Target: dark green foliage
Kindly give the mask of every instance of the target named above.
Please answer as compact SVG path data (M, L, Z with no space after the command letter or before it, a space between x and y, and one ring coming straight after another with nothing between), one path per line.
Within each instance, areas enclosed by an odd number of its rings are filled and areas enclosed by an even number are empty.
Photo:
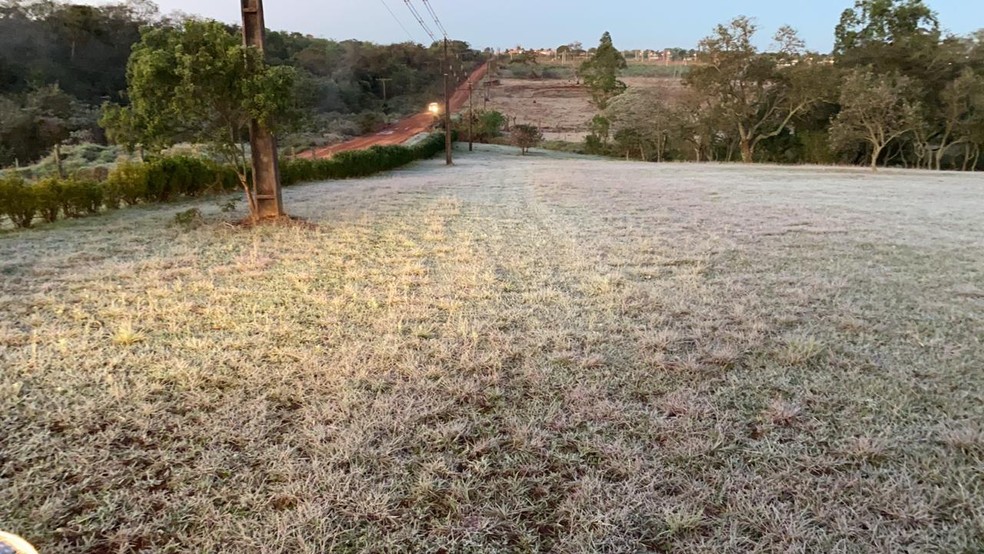
M525 155L529 149L538 145L542 142L543 138L542 131L537 127L533 125L523 124L514 125L511 131L511 139L514 145L520 147L522 154Z
M470 126L466 116L463 116L460 121L454 124L454 129L463 136L463 140L468 139L468 132L471 131L473 141L481 143L489 143L494 139L502 135L502 130L507 121L506 117L500 112L492 110L476 110L472 115L472 120Z
M62 208L62 202L64 194L64 183L59 177L48 177L33 184L36 208L40 216L47 222L53 222L57 220Z
M586 154L597 155L604 155L608 153L608 147L599 137L593 134L589 134L585 139L584 151Z
M180 24L180 18L161 18L152 2L119 0L95 6L83 5L75 0L17 0L0 3L0 167L31 164L49 153L56 142L64 140L74 131L88 131L96 142L107 140L133 148L141 123L119 107L128 105L126 66L134 47L141 39L141 30L147 33ZM355 135L357 114L372 112L394 117L416 113L441 91L443 48L409 43L382 45L353 40L339 42L291 32L271 31L267 33L266 61L282 77L293 68L296 78L292 93L278 96L313 116L303 118L302 134L281 136L283 145L308 146L302 138L333 133ZM481 54L459 40L450 42L451 56L462 63L454 70L460 80L481 60ZM196 62L193 66L209 76L218 74L209 64ZM60 87L58 97L69 101L52 107L50 90ZM222 24L237 44L241 41L237 27ZM99 129L99 106L110 106L103 115L107 133Z
M283 160L280 167L282 183L286 186L307 181L358 178L397 168L415 161L432 157L444 149L444 136L436 133L420 144L412 147L396 146L377 146L364 150L342 152L329 159L312 160L306 159Z
M156 159L147 164L146 175L145 198L148 202L165 202L178 196L195 197L208 192L227 190L221 166L210 161L188 156L175 156Z
M65 217L76 218L98 213L102 207L104 194L102 185L94 181L77 178L68 178L63 183L61 202L62 211Z
M186 230L190 230L201 226L204 222L204 217L199 208L192 208L181 212L175 214L173 222Z
M0 177L0 215L6 215L16 227L29 228L37 212L37 198L34 188L26 183L23 179L15 175Z
M147 184L149 168L147 164L128 162L122 162L110 173L104 185L106 190L106 206L112 210L122 205L131 206L137 204L147 196Z
M49 177L29 184L16 174L0 178L0 215L7 216L17 227L29 227L37 215L49 223L62 218L76 218L98 213L103 209L116 209L123 205L163 202L237 190L240 186L239 176L233 168L208 160L187 156L160 157L145 163L123 162L110 172L106 180L101 182L76 176L67 178ZM339 153L330 159L313 160L301 159L281 161L281 179L285 186L302 182L366 177L382 171L392 170L415 161L432 157L444 149L444 135L435 134L416 146L379 146L364 150Z
M609 101L626 90L626 84L618 79L618 72L627 67L626 59L613 45L611 35L606 31L601 39L598 47L593 56L582 64L579 70L580 75L591 92L594 103L600 109L604 109Z
M63 179L56 177L48 177L28 186L31 190L36 213L48 222L55 222L59 217L76 218L98 213L101 209L107 196L105 184L91 180L74 177Z

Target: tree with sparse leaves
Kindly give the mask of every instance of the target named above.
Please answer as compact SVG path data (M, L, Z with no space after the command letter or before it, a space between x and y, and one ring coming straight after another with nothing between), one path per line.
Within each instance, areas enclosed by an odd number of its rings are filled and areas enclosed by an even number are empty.
M754 161L755 150L762 141L777 136L785 131L793 119L825 98L823 82L828 71L825 66L796 64L804 44L790 27L782 27L775 37L780 46L777 53L769 55L760 53L753 43L757 27L748 17L738 17L726 25L718 25L714 33L701 41L699 58L702 63L693 68L685 79L686 84L715 105L739 143L742 161L748 163Z
M841 110L833 120L830 131L832 144L839 149L846 150L863 143L868 146L870 165L873 171L877 169L882 153L889 144L914 130L919 120L919 105L909 100L910 82L907 77L895 74L880 75L867 68L856 68L849 73L842 84L840 99Z
M513 144L521 149L523 156L528 152L530 148L535 147L541 143L543 139L543 135L539 128L533 125L523 124L513 125L511 136Z

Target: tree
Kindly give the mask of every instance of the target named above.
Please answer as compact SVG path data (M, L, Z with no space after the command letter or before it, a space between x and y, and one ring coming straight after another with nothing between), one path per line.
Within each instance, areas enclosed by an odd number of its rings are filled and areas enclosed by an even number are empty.
M845 10L835 31L835 55L839 66L847 68L868 67L881 74L898 73L914 81L912 85L926 106L934 106L940 103L939 95L945 84L956 77L965 54L956 40L942 40L937 15L921 0L856 0L854 8Z
M632 88L612 101L605 112L615 139L625 154L638 152L643 161L649 160L652 154L656 162L662 162L665 158L672 129L677 117L675 111L662 97L662 92L656 89L640 88Z
M469 130L472 132L471 138L475 141L481 143L488 143L493 139L501 135L502 129L506 122L506 118L502 113L492 110L477 110L471 114L472 118L470 127L468 121L464 120L458 123L457 128L460 135L466 137Z
M579 73L591 93L593 101L600 110L605 108L609 100L625 91L627 85L618 79L618 71L627 67L624 56L614 47L610 33L605 32L601 38L599 45L592 56L580 66Z
M572 50L570 46L565 44L560 46L556 48L555 52L557 57L561 58L562 63L566 63L568 57L571 53Z
M840 99L841 110L833 120L831 128L831 141L834 148L845 149L864 142L870 149L870 165L873 171L877 169L880 156L888 144L913 130L918 123L918 106L907 98L910 82L906 77L898 75L878 75L870 69L857 68L851 71L844 80L841 90Z
M513 125L511 133L512 141L514 145L520 147L523 155L527 153L529 149L538 145L543 139L543 135L539 128L533 125L523 124Z
M752 42L758 27L747 17L738 17L726 25L718 25L714 33L701 41L699 58L702 63L692 69L685 79L686 84L719 108L720 115L737 138L741 151L742 161L748 163L754 161L755 150L761 141L777 136L785 131L792 119L823 99L825 67L802 62L799 55L802 44L794 30L788 27L781 28L775 38L780 44L778 55L760 54Z
M951 147L964 143L973 143L976 129L984 123L984 77L968 67L954 80L947 84L941 96L942 128L934 161L934 168L940 171L945 156Z
M937 42L939 35L939 23L936 14L920 0L856 0L854 8L845 10L835 30L835 53L842 56L874 46L890 44L905 46L918 46L927 42Z
M180 26L155 28L146 32L134 49L127 68L128 90L131 105L126 108L107 107L103 121L108 127L109 134L152 147L160 148L182 141L209 143L223 160L235 167L252 212L256 214L255 192L244 142L251 119L269 128L282 129L291 122L296 114L293 99L295 71L287 66L267 66L258 49L242 46L240 39L223 24L213 21L186 20Z

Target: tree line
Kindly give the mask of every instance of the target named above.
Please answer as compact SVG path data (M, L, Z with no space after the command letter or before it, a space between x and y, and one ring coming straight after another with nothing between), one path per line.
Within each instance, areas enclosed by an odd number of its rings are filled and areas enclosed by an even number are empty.
M579 70L599 110L585 144L586 151L654 161L673 160L835 164L844 163L936 169L980 170L984 145L984 30L963 38L942 33L937 15L920 0L858 0L853 7L844 11L835 32L835 49L829 56L808 52L794 30L784 26L774 34L774 48L762 52L755 46L758 27L752 19L742 16L719 26L699 44L697 60L684 79L684 94L671 99L658 90L628 88L617 78L626 61L606 33L594 55Z
M107 138L100 122L103 104L129 106L127 64L134 49L146 35L181 31L189 18L178 15L164 16L150 0L133 0L94 6L47 0L4 0L0 5L0 167L31 164L65 143L104 142ZM285 141L302 147L374 131L389 118L417 112L441 92L443 50L437 45L404 44L381 45L355 40L336 41L287 32L268 31L265 63L290 68L294 75L289 92L290 102L306 114ZM465 74L482 55L456 40L451 45L454 73ZM219 23L231 37L238 37L238 27Z

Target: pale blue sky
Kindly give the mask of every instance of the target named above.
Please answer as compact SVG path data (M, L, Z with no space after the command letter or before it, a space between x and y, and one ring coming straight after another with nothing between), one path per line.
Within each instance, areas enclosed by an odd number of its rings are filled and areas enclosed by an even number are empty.
M768 46L769 38L780 25L789 24L798 30L810 49L826 52L832 48L834 28L842 11L853 5L853 0L694 0L681 2L648 0L429 0L452 37L467 41L476 47L552 47L573 41L581 41L587 47L595 45L603 31L611 31L617 47L622 49L692 47L716 25L738 15L747 15L756 19L762 31L762 46ZM417 42L430 42L402 0L264 0L268 27L280 30L292 30L339 40L353 38L383 43L406 41L408 37L383 6L388 5ZM942 27L957 34L967 34L984 27L984 0L928 0L927 4L939 14ZM157 0L163 11L177 10L230 21L239 20L237 0ZM428 17L421 0L412 0L423 15Z

